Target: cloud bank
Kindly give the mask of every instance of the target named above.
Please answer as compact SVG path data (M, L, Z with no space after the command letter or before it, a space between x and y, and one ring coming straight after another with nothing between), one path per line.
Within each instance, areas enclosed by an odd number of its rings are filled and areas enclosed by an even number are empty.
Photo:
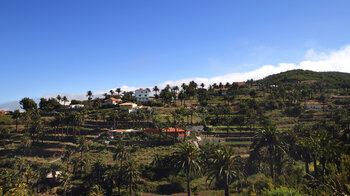
M183 83L187 83L193 80L198 83L203 83L207 85L220 82L224 83L229 82L234 82L245 81L249 79L255 79L253 80L261 79L272 74L276 74L282 72L295 69L300 69L316 71L333 71L346 72L350 73L350 45L349 45L335 51L317 53L312 49L308 50L305 56L306 60L303 61L298 64L290 63L280 63L276 66L272 65L265 65L258 69L252 71L240 73L230 73L225 75L208 78L190 78L173 81L168 81L158 85L161 87L163 87L168 84L171 86L180 85Z
M298 64L290 63L280 63L277 65L264 65L258 69L252 71L240 73L230 73L220 76L213 77L209 78L187 78L174 81L168 81L158 84L154 84L160 88L164 88L168 84L171 86L181 86L182 83L187 83L193 80L199 84L203 83L207 86L210 84L222 82L222 83L231 82L245 81L249 79L255 79L253 80L261 79L269 75L295 69L300 69L316 71L333 71L346 72L350 73L350 44L338 50L323 52L318 53L311 49L307 51L305 56L305 60ZM62 93L61 96L67 96L68 100L76 99L81 100L86 98L85 94L80 93L76 94ZM18 109L19 105L14 102L8 102L10 103L1 104L0 107L1 110L11 110ZM109 92L109 90L114 90L118 87L110 88L111 89L93 92L94 97L102 97L104 93ZM122 86L121 89L123 91L134 91L138 87ZM46 98L52 97L56 97L58 94L49 94L44 96ZM154 87L147 87L151 89Z

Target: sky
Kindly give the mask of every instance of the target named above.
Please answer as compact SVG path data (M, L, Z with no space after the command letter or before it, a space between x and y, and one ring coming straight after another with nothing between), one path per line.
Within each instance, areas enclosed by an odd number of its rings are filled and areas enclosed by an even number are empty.
M0 5L0 104L17 101L25 97L35 98L55 96L59 94L66 95L70 98L83 98L85 93L90 90L97 94L122 86L126 90L142 87L164 86L166 84L177 85L185 81L194 80L208 84L219 81L243 81L251 78L258 79L273 73L300 68L318 71L337 71L350 72L350 11L350 0L328 0L235 0L130 0L126 1L112 0L97 1L93 0L71 1L59 0L1 0Z

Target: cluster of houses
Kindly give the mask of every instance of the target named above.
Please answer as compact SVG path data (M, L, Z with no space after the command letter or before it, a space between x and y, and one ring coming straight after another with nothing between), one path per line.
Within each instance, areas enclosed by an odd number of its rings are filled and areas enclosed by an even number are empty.
M9 111L1 110L0 111L0 115L5 115L9 113Z

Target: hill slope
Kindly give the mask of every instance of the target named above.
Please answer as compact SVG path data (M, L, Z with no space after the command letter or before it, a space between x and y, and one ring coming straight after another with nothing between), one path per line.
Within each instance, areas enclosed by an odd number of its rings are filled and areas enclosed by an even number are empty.
M295 82L312 81L317 82L326 83L331 86L336 87L350 88L350 73L338 72L317 72L306 70L302 70L298 69L300 70L292 70L275 74L268 76L261 80L260 81L264 83L286 83Z

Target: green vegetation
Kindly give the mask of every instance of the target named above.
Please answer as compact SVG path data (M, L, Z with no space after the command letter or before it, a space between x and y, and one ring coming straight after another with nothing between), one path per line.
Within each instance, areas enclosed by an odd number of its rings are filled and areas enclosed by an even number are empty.
M20 102L23 112L16 111L0 115L0 195L139 195L143 193L166 195L181 193L190 195L350 195L350 116L349 97L350 75L346 73L294 70L270 76L258 81L249 80L244 83L211 84L208 88L203 84L197 84L193 81L180 87L167 85L163 90L156 86L152 88L155 93L154 98L148 102L138 103L139 107L130 112L121 110L118 105L109 105L104 101L109 98L121 99L122 103L134 101L133 92L122 92L120 88L105 93L105 99L96 98L91 91L86 92L86 100L72 100L70 104L79 104L85 107L71 108L65 105L70 101L64 96L40 100L39 106L31 98L23 98Z

